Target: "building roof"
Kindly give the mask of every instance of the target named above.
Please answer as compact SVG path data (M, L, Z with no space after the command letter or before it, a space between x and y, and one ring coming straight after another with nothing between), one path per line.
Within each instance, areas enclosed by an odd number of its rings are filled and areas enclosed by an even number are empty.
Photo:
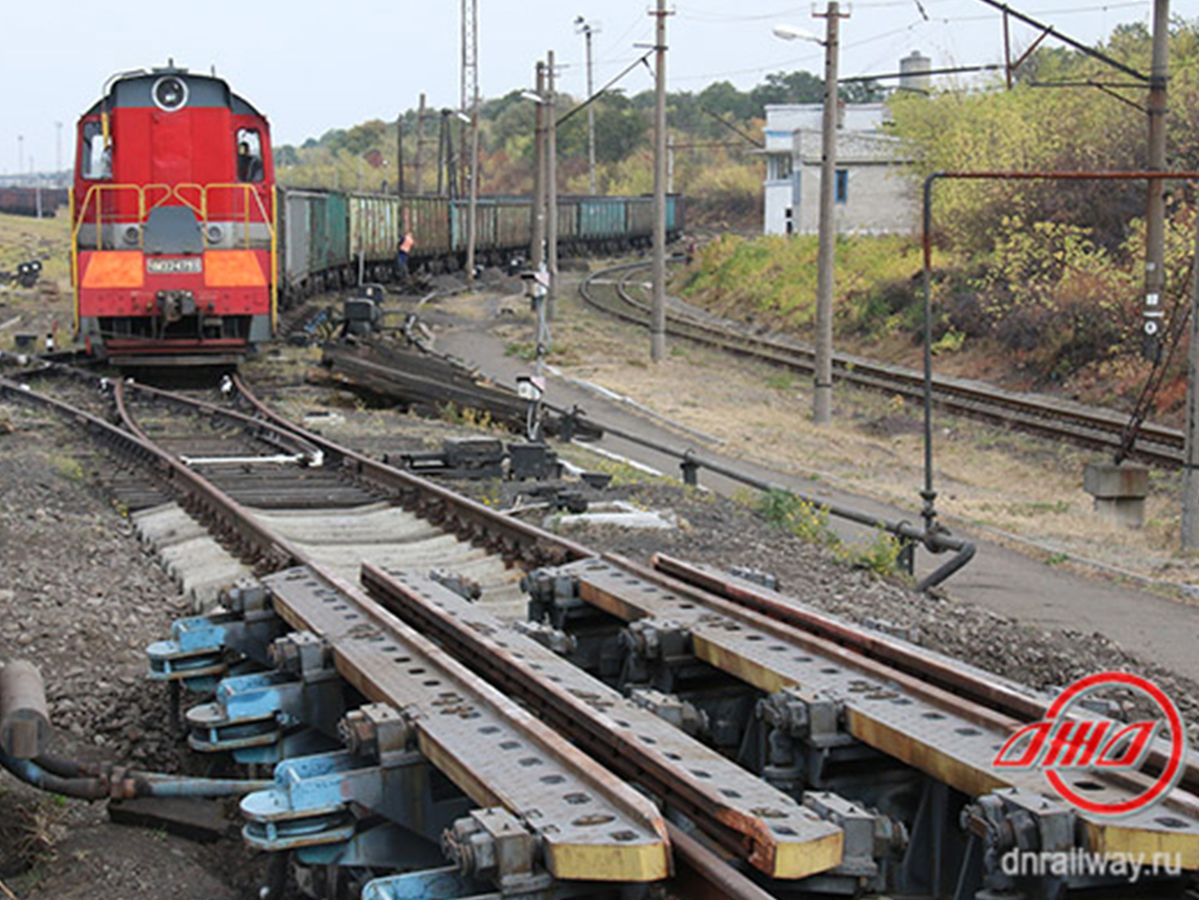
M823 104L819 103L804 104L770 105L765 106L766 117L765 134L766 152L791 153L793 145L793 136L796 131L819 133L822 127ZM883 128L889 119L889 110L884 102L841 104L841 125L839 135L868 133L884 136Z

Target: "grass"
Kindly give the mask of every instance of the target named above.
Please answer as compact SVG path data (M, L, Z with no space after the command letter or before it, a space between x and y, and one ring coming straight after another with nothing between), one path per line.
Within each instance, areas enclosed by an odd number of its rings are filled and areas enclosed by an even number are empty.
M69 481L78 482L82 482L86 477L83 467L75 458L67 456L56 455L51 458L50 462L55 471L61 476Z
M0 269L11 271L21 262L36 258L43 262L42 281L54 281L64 291L69 285L70 228L67 212L63 207L55 218L38 219L24 216L0 213Z
M489 411L459 406L452 402L448 402L441 407L441 419L448 424L462 426L480 430L497 430L506 431L506 429L501 429L493 419Z
M831 549L837 559L853 567L868 570L881 577L890 577L900 573L899 559L903 549L902 541L880 528L867 543L846 544L829 528L829 512L827 508L782 490L771 490L761 494L756 505L757 511L769 522L805 542Z

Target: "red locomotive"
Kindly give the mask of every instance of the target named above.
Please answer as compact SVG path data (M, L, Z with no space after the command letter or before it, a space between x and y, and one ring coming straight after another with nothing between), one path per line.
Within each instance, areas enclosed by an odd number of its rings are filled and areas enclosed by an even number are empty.
M275 329L277 230L276 199L267 119L222 80L173 67L122 73L110 79L99 102L80 119L72 201L72 280L75 290L76 328L91 352L118 365L234 364L249 345L269 339Z

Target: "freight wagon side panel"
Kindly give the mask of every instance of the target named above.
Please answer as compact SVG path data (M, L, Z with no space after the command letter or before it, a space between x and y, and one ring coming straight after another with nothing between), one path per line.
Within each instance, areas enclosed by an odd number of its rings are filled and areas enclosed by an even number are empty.
M360 251L368 261L383 261L392 259L401 236L399 224L402 220L401 204L399 198L386 195L356 195L349 196L350 222L350 248L352 260L356 260Z
M523 250L527 252L531 245L532 237L532 206L530 200L506 198L497 201L497 245L502 250Z
M625 230L625 200L621 198L589 198L579 200L579 227L582 236L586 238L607 238L621 236Z
M409 227L412 232L415 243L413 254L418 257L442 256L448 255L450 248L449 202L447 198L433 197L413 197L407 199L409 215Z
M560 240L572 240L578 236L578 213L579 201L575 199L560 199L558 203L558 232Z
M348 210L347 197L343 194L334 192L326 195L325 214L321 232L322 238L322 257L324 261L324 268L332 268L344 266L350 262L349 243Z
M631 238L647 238L652 236L653 228L653 205L652 198L644 197L625 198L627 212L625 236Z
M310 265L310 209L316 199L314 195L285 189L280 207L283 214L283 243L282 252L284 275L284 283L289 287L295 287L305 280L311 274Z

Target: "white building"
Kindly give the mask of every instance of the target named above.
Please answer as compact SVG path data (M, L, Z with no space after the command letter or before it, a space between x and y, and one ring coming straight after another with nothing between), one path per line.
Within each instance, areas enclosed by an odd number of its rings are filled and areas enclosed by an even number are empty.
M906 233L917 228L919 212L918 186L906 170L899 140L883 131L887 111L884 103L841 104L837 135L835 197L835 213L838 233ZM822 105L818 104L774 105L766 106L765 149L767 168L765 181L764 230L766 234L815 233L818 227L821 160Z

